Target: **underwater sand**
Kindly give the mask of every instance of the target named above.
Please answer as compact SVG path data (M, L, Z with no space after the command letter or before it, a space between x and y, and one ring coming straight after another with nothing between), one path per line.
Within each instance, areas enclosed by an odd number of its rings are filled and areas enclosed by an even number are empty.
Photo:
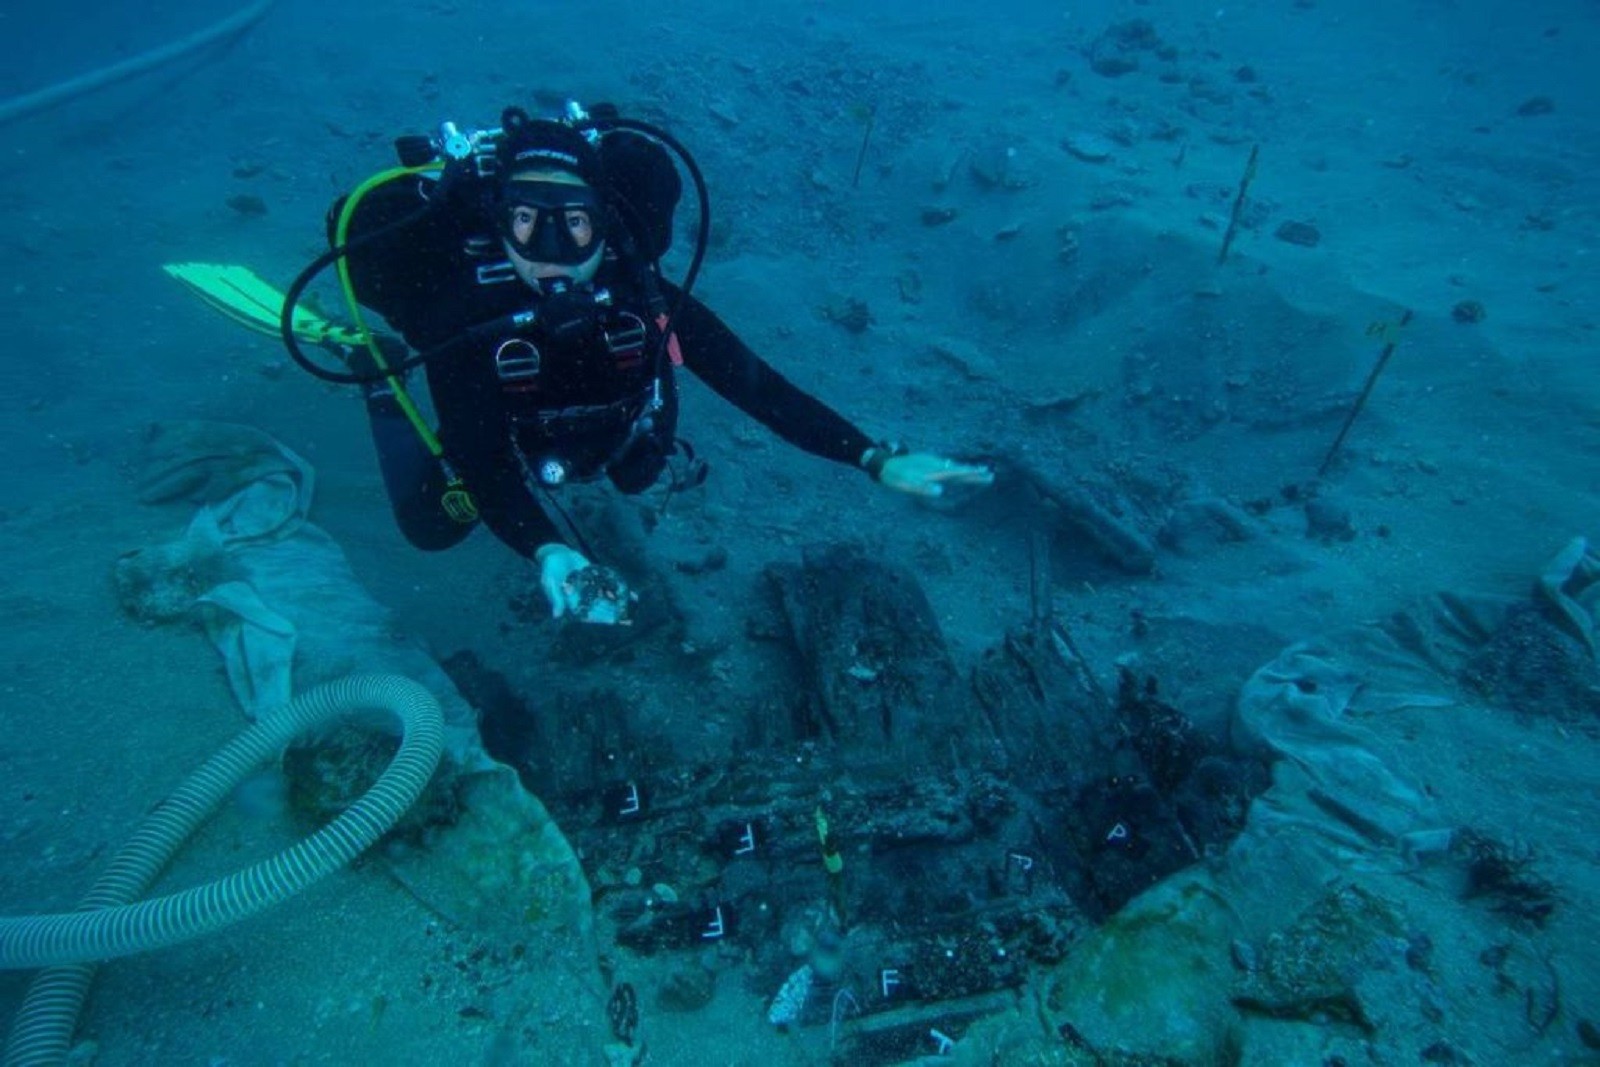
M1325 489L1350 512L1354 539L1321 543L1276 511L1269 537L1160 556L1155 575L1121 575L1066 539L1057 545L1058 606L1097 665L1132 651L1130 611L1163 622L1167 639L1141 652L1179 700L1221 716L1248 673L1290 642L1387 614L1435 590L1523 595L1543 563L1574 535L1600 533L1600 375L1595 372L1600 115L1591 67L1600 21L1593 4L1410 3L1395 6L1103 4L1063 11L1025 5L936 17L888 6L603 5L581 15L522 5L281 6L224 56L156 75L11 126L0 200L6 221L0 423L8 439L0 522L6 569L0 745L0 912L69 909L144 810L242 725L217 658L196 627L144 628L120 611L109 576L118 554L172 537L188 516L138 504L127 464L148 422L210 417L268 430L318 467L317 521L338 539L371 592L439 655L468 647L537 700L549 641L510 612L505 591L527 581L522 563L482 533L444 557L413 552L392 528L356 399L308 380L274 347L199 306L158 270L171 260L235 260L284 281L317 251L330 198L389 161L388 139L447 117L492 121L503 104L535 93L615 100L665 122L698 154L719 220L700 293L781 371L876 434L958 454L1017 455L1065 475L1127 469L1245 503L1310 480L1339 422L1319 405L1358 386L1380 347L1366 326L1416 313ZM579 978L593 962L521 959L450 928L372 866L336 875L286 906L199 942L106 965L79 1026L80 1056L99 1063L603 1063L603 995ZM764 568L819 538L861 539L886 558L915 565L963 668L1028 613L1027 531L998 505L929 509L874 491L856 474L797 454L696 385L687 387L683 428L715 473L654 532L650 552L669 562L723 546L728 567L675 584L695 642L725 647L726 686L707 695L670 676L626 683L706 736L684 747L731 755L719 734L761 692L741 610ZM1535 846L1562 902L1545 929L1519 933L1559 976L1562 1013L1547 1036L1489 1031L1504 1011L1452 1035L1483 1062L1586 1062L1576 1022L1600 1017L1595 843L1600 724L1548 719L1410 723L1410 756L1451 817ZM219 15L207 8L84 28L82 13L11 13L1 93L14 94L149 47ZM780 1036L765 1021L769 996L729 975L703 1011L649 1016L650 1063L826 1063L826 1041ZM173 883L190 884L266 854L290 832L274 812L227 811L182 855ZM1181 80L1095 74L1084 53L1109 25L1145 18L1176 51ZM1213 263L1251 144L1262 146L1251 199L1271 211ZM828 318L850 298L867 302L875 324L853 335ZM1495 920L1461 909L1460 945L1489 943ZM878 109L865 168L852 188L863 105ZM1286 219L1314 224L1322 239L1309 248L1273 236ZM27 976L0 972L0 1016L11 1017ZM658 972L645 960L630 972L647 1004ZM1219 360L1243 374L1250 404L1233 399ZM1040 398L1074 400L1066 414L1029 413ZM1063 228L1079 242L1078 268L1062 261ZM228 206L240 194L260 197L264 216ZM1482 321L1456 321L1460 301L1480 302ZM949 206L955 220L926 226L924 209ZM986 188L974 172L1001 174L1017 188Z

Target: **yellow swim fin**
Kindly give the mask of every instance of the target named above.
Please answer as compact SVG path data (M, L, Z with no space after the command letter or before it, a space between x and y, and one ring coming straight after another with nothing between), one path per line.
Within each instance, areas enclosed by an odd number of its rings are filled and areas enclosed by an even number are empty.
M164 264L164 270L191 290L211 307L248 329L273 337L280 336L280 321L285 295L244 266L195 263ZM294 316L294 330L298 340L318 344L331 341L338 344L357 345L363 343L359 331L332 323L302 306L297 306Z

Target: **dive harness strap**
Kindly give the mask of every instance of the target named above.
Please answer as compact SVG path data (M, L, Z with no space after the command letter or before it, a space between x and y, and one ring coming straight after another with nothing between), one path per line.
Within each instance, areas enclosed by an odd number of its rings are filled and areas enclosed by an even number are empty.
M365 347L406 417L443 471L447 483L440 502L442 508L451 519L464 524L478 520L479 508L463 480L445 455L443 446L408 393L399 374L394 373L367 321L354 289L347 255L337 257L337 270L354 330L339 328L339 335L325 338L336 344ZM646 291L660 336L657 342L656 370L651 398L640 417L648 416L661 407L661 354L665 355L672 365L679 366L684 362L675 329L671 330L671 317L652 275L646 270ZM442 172L443 164L432 163L417 167L394 167L377 173L358 185L343 201L335 227L334 245L340 249L348 242L348 230L355 211L365 196L380 185L414 175ZM517 325L526 315L521 313L492 325ZM547 492L534 492L535 499L548 498ZM529 480L530 492L539 484L536 478ZM630 433L627 445L631 445L636 434ZM519 456L528 475L526 460Z
M355 291L346 255L338 254L336 260L340 282L355 329L351 338L331 338L338 344L364 345L394 394L395 400L445 474L447 485L441 499L442 509L453 519L466 524L479 518L479 510L468 488L444 453L443 446L408 394L399 375L392 370L366 321ZM685 149L663 131L652 128L641 131L674 149L689 169L700 196L700 212L697 250L675 306L669 308L656 282L653 265L645 270L645 287L652 317L659 331L655 357L654 403L651 410L660 407L660 392L665 360L678 367L684 363L675 328L676 314L697 277L709 229L709 207L699 171ZM335 227L333 246L338 251L348 243L348 230L356 208L373 189L388 182L415 175L438 174L448 180L447 165L436 161L416 166L401 166L384 170L363 181L343 201ZM615 123L595 128L638 129L637 124Z

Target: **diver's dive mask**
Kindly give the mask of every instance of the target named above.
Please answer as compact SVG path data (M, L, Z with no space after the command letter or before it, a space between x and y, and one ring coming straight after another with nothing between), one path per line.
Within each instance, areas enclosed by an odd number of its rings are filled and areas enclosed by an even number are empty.
M535 263L577 267L596 257L605 238L604 209L596 190L586 185L536 179L509 180L502 188L497 205L497 222L500 234L520 257Z

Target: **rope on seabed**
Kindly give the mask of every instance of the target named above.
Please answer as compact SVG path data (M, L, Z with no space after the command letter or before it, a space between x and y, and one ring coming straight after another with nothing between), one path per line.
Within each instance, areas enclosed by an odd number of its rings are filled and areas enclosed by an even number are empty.
M0 103L0 126L132 78L185 57L214 43L244 32L263 17L277 0L258 0L258 2L211 26L164 46L136 55L117 63L11 99Z

